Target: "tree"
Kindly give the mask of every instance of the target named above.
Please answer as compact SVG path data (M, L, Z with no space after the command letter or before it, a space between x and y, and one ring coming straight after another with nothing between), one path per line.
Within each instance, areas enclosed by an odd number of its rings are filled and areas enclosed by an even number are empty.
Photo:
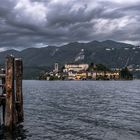
M96 66L96 70L99 71L109 71L111 70L104 65L102 64L97 64Z
M123 79L128 80L132 80L133 78L133 76L130 72L126 66L125 68L123 68L120 72L120 78Z
M94 69L94 63L90 63L89 68L88 66L88 71L93 71Z

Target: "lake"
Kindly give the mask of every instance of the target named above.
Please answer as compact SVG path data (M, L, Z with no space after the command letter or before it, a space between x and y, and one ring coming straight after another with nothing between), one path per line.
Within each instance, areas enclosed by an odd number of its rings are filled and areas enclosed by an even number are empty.
M0 132L0 140L40 140L140 140L140 80L128 81L40 81L30 80L28 81L23 81L24 107L24 113L25 119L23 125L22 123L12 135L8 134L1 129Z

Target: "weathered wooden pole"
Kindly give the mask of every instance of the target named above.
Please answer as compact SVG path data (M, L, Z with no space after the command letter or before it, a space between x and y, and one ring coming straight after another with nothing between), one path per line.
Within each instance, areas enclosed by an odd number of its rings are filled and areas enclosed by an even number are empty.
M15 127L16 123L16 117L15 102L14 86L14 58L13 56L10 56L6 57L6 75L5 80L6 96L6 100L5 115L5 122L4 124L6 128L11 130Z
M15 66L16 80L16 106L18 119L18 123L23 122L24 118L23 109L23 97L22 88L22 84L23 70L23 66L22 59L18 58L16 58L15 61Z
M3 77L1 78L2 82L2 86L3 84L2 89L2 94L4 97L6 93L5 86L5 77ZM5 121L5 100L2 107L3 117L3 124ZM5 69L1 69L3 75L4 73L5 75Z

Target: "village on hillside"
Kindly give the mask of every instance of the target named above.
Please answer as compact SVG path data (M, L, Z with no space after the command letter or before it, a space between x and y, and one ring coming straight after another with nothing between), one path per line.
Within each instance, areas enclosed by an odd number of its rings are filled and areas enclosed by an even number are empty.
M127 67L126 67L122 69L114 68L116 69L110 69L105 66L101 64L92 64L94 63L88 64L65 64L60 70L59 68L59 64L55 62L53 71L47 72L43 72L45 73L40 74L39 79L42 80L132 80L133 78L133 76Z

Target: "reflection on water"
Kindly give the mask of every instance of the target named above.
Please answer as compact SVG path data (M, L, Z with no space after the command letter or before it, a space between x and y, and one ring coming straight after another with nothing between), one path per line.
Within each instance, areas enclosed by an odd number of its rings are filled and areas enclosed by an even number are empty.
M24 126L22 125L20 125L16 127L12 132L8 132L8 131L4 129L5 128L1 126L0 133L0 140L26 140L27 138L28 131L24 129Z
M24 110L25 120L23 124L21 125L11 134L6 133L3 129L1 129L0 136L0 140L25 140L23 139L32 140L140 140L140 81L24 81L23 87L24 97Z

